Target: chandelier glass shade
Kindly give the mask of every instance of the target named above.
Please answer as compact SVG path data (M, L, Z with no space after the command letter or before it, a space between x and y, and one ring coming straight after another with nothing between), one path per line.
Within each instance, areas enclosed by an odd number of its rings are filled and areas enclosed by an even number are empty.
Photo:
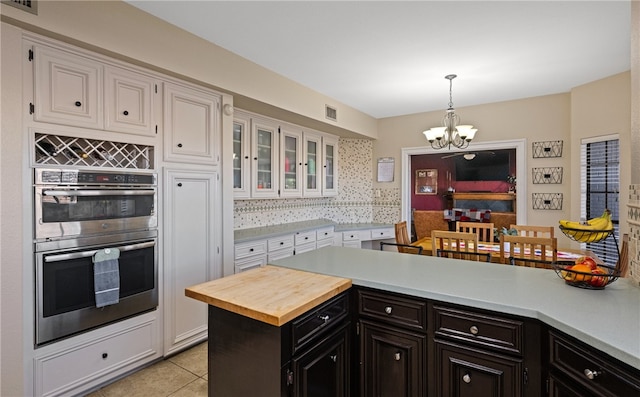
M471 125L460 125L460 118L454 111L452 99L452 80L458 75L452 74L444 77L450 81L449 98L449 106L443 118L443 126L431 128L423 132L426 138L434 149L439 149L455 147L456 148L466 148L474 137L477 130Z

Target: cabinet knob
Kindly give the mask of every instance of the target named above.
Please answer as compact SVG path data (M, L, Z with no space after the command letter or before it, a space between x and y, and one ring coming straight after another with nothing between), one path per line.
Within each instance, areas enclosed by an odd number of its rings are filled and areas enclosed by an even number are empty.
M401 358L401 354L400 352L396 352L394 355L394 359L395 361L399 361Z
M78 107L82 106L82 103L80 101L76 101L75 104L76 107Z
M327 323L330 318L330 316L328 315L322 315L318 317L325 323Z
M392 307L390 306L388 306L384 308L385 312L385 313L390 314L392 313Z
M589 369L585 369L584 372L585 376L589 379L592 380L602 373L601 372L593 371Z
M258 158L256 157L254 157L254 160L258 160Z
M123 110L123 115L128 116L129 113L126 109L124 112Z
M249 159L249 156L245 156L245 159Z
M464 376L463 374L462 380L466 383L470 383L471 381L471 376L469 374L465 374Z
M102 353L102 355L101 355L103 359L107 359L108 357L108 353Z
M179 187L182 187L182 183L177 183L178 188Z
M284 242L282 241L281 240L280 245L284 245Z
M479 331L478 327L474 325L470 327L470 333L474 335L477 335Z
M183 146L180 142L179 144L178 142L177 147L182 148Z
M337 362L337 355L331 355L330 358L333 362Z

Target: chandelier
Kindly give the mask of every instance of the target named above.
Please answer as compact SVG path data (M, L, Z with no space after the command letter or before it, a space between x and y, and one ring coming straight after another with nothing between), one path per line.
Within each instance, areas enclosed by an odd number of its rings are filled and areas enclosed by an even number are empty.
M426 138L434 149L452 148L451 146L462 149L467 147L474 137L477 130L471 125L459 125L460 118L454 111L452 99L452 80L458 76L454 74L451 74L444 77L449 81L450 86L449 91L449 106L443 118L443 127L434 127L423 132Z

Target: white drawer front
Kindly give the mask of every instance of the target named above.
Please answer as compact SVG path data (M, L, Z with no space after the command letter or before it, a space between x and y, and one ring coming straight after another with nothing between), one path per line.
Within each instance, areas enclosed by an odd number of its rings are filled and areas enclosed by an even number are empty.
M295 239L295 243L296 247L300 245L309 243L317 241L316 240L316 231L314 230L312 231L297 233L296 232Z
M333 239L335 234L334 229L333 227L328 227L324 228L321 228L316 230L316 240L319 241L329 239Z
M372 240L381 239L388 239L395 238L395 230L392 228L379 228L377 229L373 229L369 232L371 232L371 238Z
M287 236L282 236L274 238L268 240L268 252L270 253L274 251L289 248L293 248L294 244L294 239L293 235L285 235Z
M156 334L153 320L89 343L70 348L35 359L36 373L36 396L76 394L73 389L82 386L93 378L102 377L113 373L120 368L130 366L156 354Z
M358 231L349 231L345 232L342 232L342 240L345 241L359 241L360 239L360 235Z
M267 261L267 253L251 256L240 260L236 260L234 264L235 264L235 273L237 273L248 270L254 268L266 265Z
M266 254L267 250L267 244L265 240L258 241L254 241L245 243L235 244L235 260L245 258L255 255Z
M297 246L296 247L295 251L296 255L299 254L303 254L301 253L312 251L316 249L316 244L315 242L311 242L311 243L304 244Z
M323 247L330 246L334 245L334 241L333 237L329 239L318 240L316 243L316 246L318 249Z
M275 260L286 258L294 255L294 251L293 247L290 248L281 250L273 252L269 252L267 256L267 262L270 263Z
M361 248L362 246L360 241L358 240L354 240L352 241L347 241L343 242L343 247L356 248Z

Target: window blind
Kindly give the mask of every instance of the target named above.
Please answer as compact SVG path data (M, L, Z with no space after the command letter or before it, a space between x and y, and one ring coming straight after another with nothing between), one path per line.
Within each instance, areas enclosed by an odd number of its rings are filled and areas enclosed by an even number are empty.
M581 145L581 179L582 193L581 218L588 219L601 216L606 209L610 210L614 228L613 235L597 243L587 243L585 248L593 252L608 265L615 266L618 259L618 251L616 240L619 236L619 139L605 139L599 140L592 140Z

